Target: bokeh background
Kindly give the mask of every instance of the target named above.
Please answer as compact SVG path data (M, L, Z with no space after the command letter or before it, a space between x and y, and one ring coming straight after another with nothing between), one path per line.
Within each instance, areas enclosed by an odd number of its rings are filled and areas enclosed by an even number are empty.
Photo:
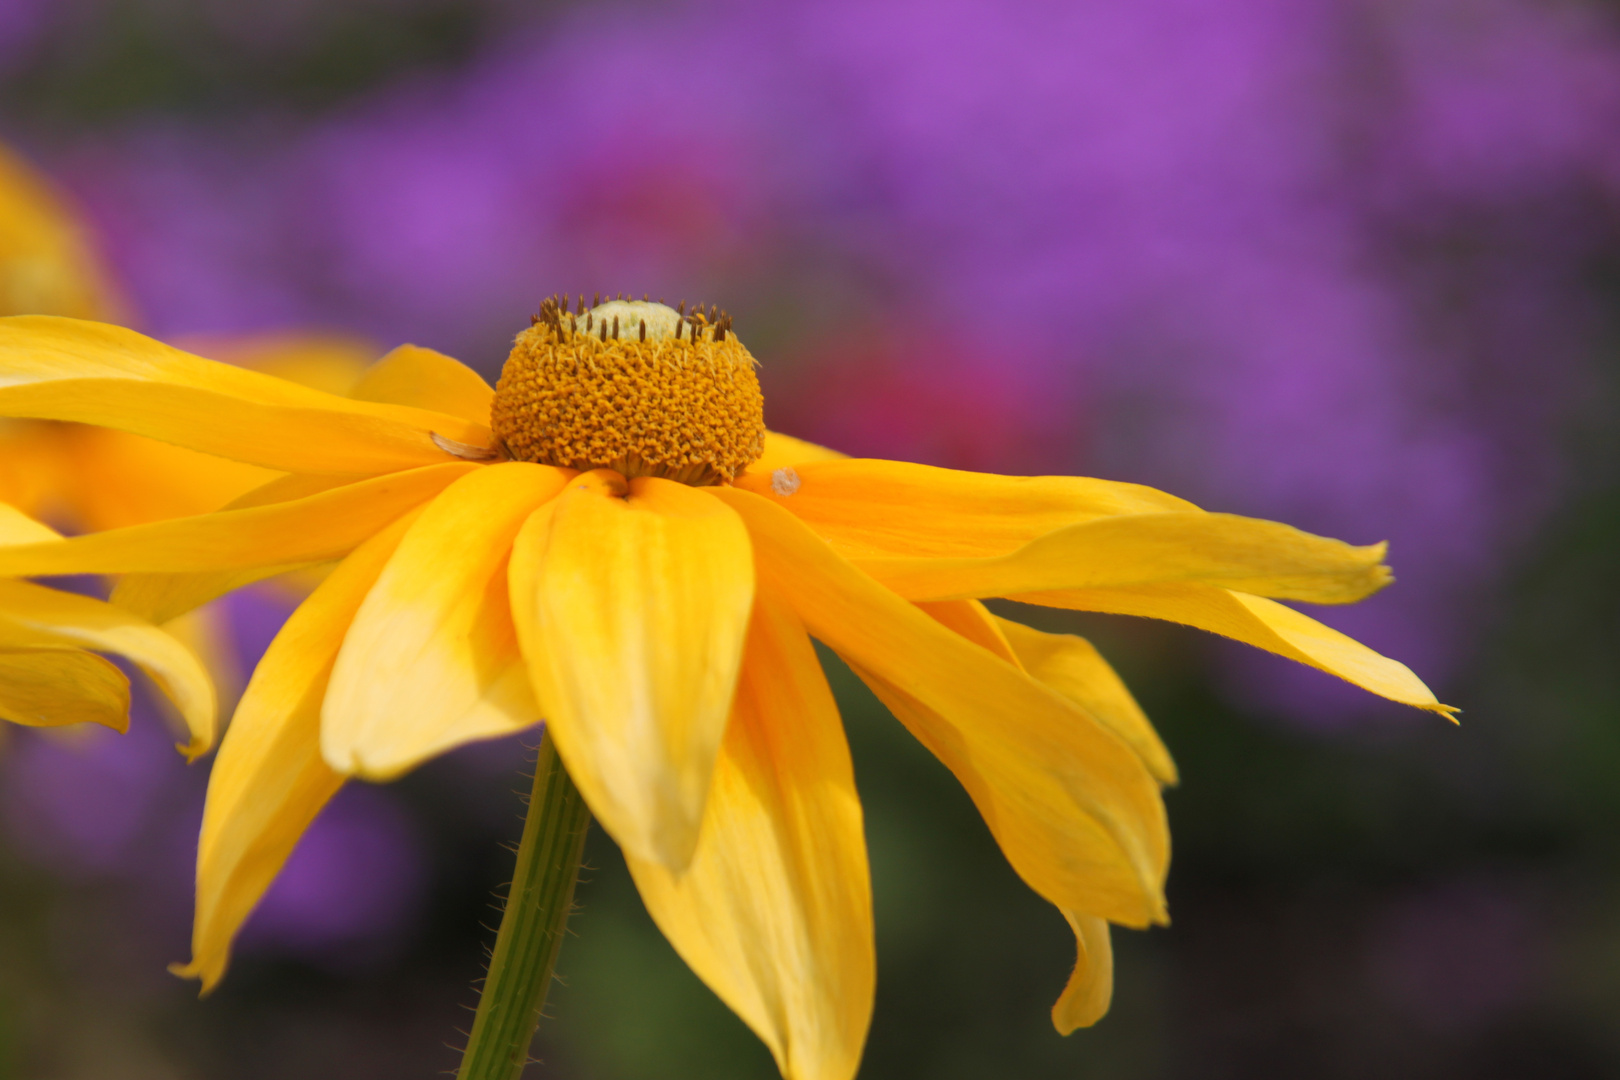
M1167 797L1176 844L1169 929L1116 933L1118 995L1108 1019L1064 1040L1046 1018L1074 958L1064 920L1018 883L952 779L830 660L855 752L875 873L880 993L863 1078L1606 1077L1620 1075L1620 213L1620 5L1574 0L5 0L0 3L0 134L59 184L89 224L136 326L165 339L316 328L383 349L408 340L459 356L491 376L544 293L616 291L721 303L762 363L771 425L854 453L1013 473L1082 473L1154 484L1218 509L1270 517L1360 543L1388 539L1400 583L1360 607L1312 613L1408 663L1463 712L1460 727L1376 701L1321 675L1165 624L1037 612L1016 613L1096 639L1160 725L1184 778ZM519 824L523 740L472 747L387 787L353 786L322 816L247 931L225 986L204 1002L163 967L187 954L190 873L206 766L183 767L149 705L125 737L7 732L0 748L0 1079L428 1078L453 1069ZM594 1080L773 1077L768 1054L679 962L643 913L616 850L597 832L533 1075ZM288 610L275 592L248 592L226 602L236 662L250 666Z

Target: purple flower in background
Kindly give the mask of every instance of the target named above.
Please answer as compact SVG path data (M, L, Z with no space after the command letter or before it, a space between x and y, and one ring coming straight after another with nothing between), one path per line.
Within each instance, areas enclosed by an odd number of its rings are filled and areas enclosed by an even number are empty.
M149 127L77 149L62 162L111 229L117 256L155 328L165 334L323 320L448 350L492 373L523 313L554 287L721 297L744 318L805 320L798 349L776 358L774 413L811 425L818 389L850 364L874 364L897 390L816 428L854 448L909 440L908 451L966 466L1092 471L1189 493L1212 507L1280 519L1355 540L1390 539L1401 587L1336 622L1440 682L1465 658L1502 564L1556 498L1560 464L1551 435L1578 388L1597 310L1580 284L1583 261L1614 238L1595 226L1620 186L1620 42L1599 10L1527 0L1148 0L1128 5L1047 0L778 0L770 4L593 5L512 36L462 73L416 77L303 130L267 120L201 134ZM1234 668L1233 691L1318 718L1363 706L1310 675L1280 675L1261 657ZM885 324L897 344L881 357L844 356L850 323Z
M408 936L422 904L427 869L414 828L398 803L383 790L367 785L350 784L326 807L311 826L244 928L239 949L287 952L312 963L345 965L376 959Z

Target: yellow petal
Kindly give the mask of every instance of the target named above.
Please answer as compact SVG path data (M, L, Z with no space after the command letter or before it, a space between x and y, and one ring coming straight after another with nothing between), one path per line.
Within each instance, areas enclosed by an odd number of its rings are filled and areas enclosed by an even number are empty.
M1060 1034L1067 1035L1079 1028L1093 1025L1105 1015L1111 1002L1113 987L1113 961L1108 923L1100 918L1065 910L1064 914L1076 936L1078 957L1075 968L1060 998L1052 1010L1053 1023Z
M847 455L818 445L773 431L767 431L761 457L747 467L745 475L762 479L767 486L772 473L779 468L789 468L814 462L843 459Z
M104 324L41 316L0 318L0 415L74 421L119 429L281 472L372 474L444 462L446 455L431 440L434 432L460 442L488 445L488 427L445 414L402 406L356 401L256 372L192 356L129 330Z
M1165 585L1130 589L1079 590L1021 595L1012 598L1032 604L1162 619L1217 633L1318 668L1390 700L1449 715L1457 710L1439 703L1427 686L1410 669L1291 608L1263 598L1201 585Z
M736 485L776 501L802 519L847 558L942 557L974 558L1006 554L1054 530L1104 517L1145 513L1198 512L1194 505L1144 486L1073 477L1009 477L882 460L852 459L792 464L798 486L773 484L774 474L755 464Z
M13 545L43 543L48 543L61 540L60 534L11 506L0 501L0 545Z
M989 612L982 602L974 600L920 602L915 605L939 622L971 641L987 649L997 656L1023 671L1024 665L1003 632L1000 620Z
M1163 919L1162 885L1168 859L1168 834L1157 784L1128 746L1074 704L984 648L964 639L851 567L792 515L760 497L734 488L703 489L741 514L754 542L761 588L789 602L812 634L840 653L919 739L952 770L971 795L1014 868L1038 893L1062 907L1095 912L1122 924L1140 926Z
M57 493L74 525L82 531L100 531L210 512L277 477L274 472L120 431L83 425L61 425L64 489Z
M20 650L0 649L0 719L31 726L61 726L84 722L100 724L121 732L128 728L129 682L118 668L95 654L76 649L44 648Z
M120 577L109 600L156 624L164 624L227 593L260 581L284 577L289 582L331 565L330 561L316 562L300 561L215 571L167 573L129 573ZM243 509L293 501L345 486L345 478L304 474L291 474L277 477L230 502L224 509ZM319 582L319 574L304 587L290 588L289 595L301 601Z
M1154 777L1164 784L1177 783L1176 769L1167 749L1123 681L1089 641L1076 635L1047 633L998 617L996 621L1027 671L1036 679L1073 701L1133 747Z
M456 360L433 350L412 345L402 345L381 358L365 372L350 395L356 399L409 406L457 416L477 425L488 425L494 390L477 372Z
M58 514L58 494L72 484L63 474L60 433L67 425L44 422L0 419L0 501L32 517Z
M754 608L736 700L719 757L699 842L690 866L680 875L655 862L626 857L650 914L688 964L767 1043L787 1080L850 1080L856 1073L871 1014L875 973L871 896L860 806L838 711L806 632L792 612L762 595Z
M26 582L0 579L0 647L76 646L125 656L148 674L177 706L190 732L190 742L181 749L192 759L212 746L216 727L216 701L213 685L197 658L174 638L124 610L88 597L56 591Z
M691 858L735 687L753 598L752 556L747 533L734 513L702 492L671 481L642 476L627 483L617 474L602 470L579 476L557 500L526 524L514 547L511 571L512 607L524 656L560 755L599 821L627 853L680 870Z
M87 229L47 179L20 157L0 145L0 314L47 313L90 318L118 318L125 307L110 285L109 278L96 255Z
M355 476L340 476L328 474L303 474L295 473L277 476L235 498L221 509L245 509L289 502L334 490L366 478Z
M224 975L232 940L321 808L340 787L344 779L328 767L320 754L320 715L335 657L357 611L417 515L413 513L389 526L355 550L289 618L257 666L226 733L210 775L198 855L196 912L190 964L172 969L181 976L202 978L205 994Z
M0 548L0 574L27 576L82 573L171 572L199 573L313 562L340 557L406 511L432 498L455 480L480 467L464 462L411 470L362 481L300 499L80 536L61 541Z
M528 515L559 492L573 475L570 471L537 464L511 462L476 470L445 490L412 526L357 614L337 660L323 710L322 750L329 765L341 773L385 780L464 742L515 732L540 720L511 622L506 570L514 538Z
M1320 603L1350 603L1368 596L1393 580L1383 561L1385 544L1358 547L1305 533L1286 525L1231 515L1198 512L1138 514L1104 518L1047 533L1006 556L979 558L853 558L859 567L901 595L914 600L1002 597L1037 591L1111 588L1182 582L1217 585L1256 594Z
M155 624L167 624L224 595L253 584L316 565L302 562L251 567L244 569L195 574L128 574L118 580L109 601Z
M1155 778L1166 784L1176 783L1176 769L1166 749L1121 679L1088 641L1075 635L1047 634L992 615L980 601L919 602L916 606L956 632L1020 668L1045 685L1072 701L1132 747Z

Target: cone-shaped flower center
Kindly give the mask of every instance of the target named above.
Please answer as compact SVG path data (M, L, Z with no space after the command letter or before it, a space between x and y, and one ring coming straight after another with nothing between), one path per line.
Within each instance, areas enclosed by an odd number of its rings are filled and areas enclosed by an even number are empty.
M565 298L545 301L532 326L518 336L501 374L491 411L491 428L513 459L584 469L613 468L627 476L656 475L695 485L728 482L763 452L763 401L752 357L730 332L730 318L695 309L691 314L657 303L617 300L570 312Z

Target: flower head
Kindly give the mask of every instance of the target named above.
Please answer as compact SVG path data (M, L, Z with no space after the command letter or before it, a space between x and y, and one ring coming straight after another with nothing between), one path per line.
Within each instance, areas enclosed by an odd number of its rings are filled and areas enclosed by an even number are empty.
M837 712L810 638L835 650L965 786L1017 873L1071 921L1081 958L1053 1018L1062 1031L1097 1019L1112 985L1107 923L1141 927L1163 920L1168 837L1159 788L1176 776L1168 754L1118 678L1082 638L1039 633L990 614L984 597L1156 617L1211 629L1329 671L1394 700L1445 711L1412 672L1275 601L1353 602L1389 582L1381 545L1354 547L1272 523L1213 513L1139 485L1066 477L1009 478L843 456L760 429L752 364L723 319L616 301L567 314L554 302L518 340L498 392L453 359L407 345L378 362L348 399L196 358L127 330L56 318L0 322L0 414L101 423L286 473L215 514L0 550L0 573L124 572L115 600L158 619L250 580L321 561L338 565L288 621L252 677L213 768L201 842L192 973L211 986L224 973L230 941L318 809L350 776L385 780L459 744L545 723L594 816L621 846L651 914L688 962L769 1045L786 1077L837 1080L854 1075L870 1014L874 973L870 896L859 801Z
M581 296L576 314L568 314L566 298L546 301L531 328L519 335L501 376L491 407L491 429L510 458L587 470L607 467L626 477L658 476L690 484L729 482L762 453L765 433L763 402L752 356L729 331L729 319L695 311L691 318L662 304L617 300L586 309Z

